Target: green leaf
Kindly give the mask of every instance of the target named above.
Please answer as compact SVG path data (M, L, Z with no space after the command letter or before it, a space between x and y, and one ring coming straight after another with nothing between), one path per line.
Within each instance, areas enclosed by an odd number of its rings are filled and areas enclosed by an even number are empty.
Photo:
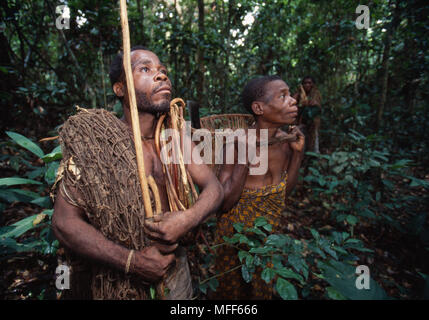
M246 256L246 258L245 265L249 268L251 268L254 261L255 261L254 256L253 256L250 254Z
M217 291L216 290L219 284L218 280L216 278L212 278L208 283L209 288L213 291Z
M53 162L48 165L48 168L45 174L45 181L50 185L51 185L55 182L56 176L58 170L59 164L59 162Z
M255 219L254 226L256 227L260 227L265 225L268 224L267 220L263 217L259 217Z
M248 267L246 265L242 265L242 269L241 267L242 272L242 276L245 282L248 283L251 281L252 277Z
M31 201L31 203L35 204L41 207L46 208L51 207L51 200L49 196L45 196L47 197L40 197Z
M250 228L246 229L246 232L250 233L254 233L254 234L262 236L264 239L267 235L264 232L259 229L255 227L256 228Z
M23 219L11 225L10 227L14 227L4 233L0 234L0 238L16 238L20 236L31 229L36 226L32 223L41 217L37 214Z
M358 218L352 215L347 215L346 220L349 224L353 226L356 225L357 221L358 223Z
M270 247L263 247L261 248L253 248L249 251L250 253L261 254L266 254L275 250L274 248Z
M412 187L419 187L421 186L425 188L429 188L429 182L425 181L426 180L419 179L412 177L411 176L411 180L412 180L409 186Z
M273 234L268 236L266 241L265 244L268 245L274 246L278 248L283 248L286 244L287 240L285 239L287 238L282 235Z
M204 294L208 294L207 293L208 284L207 283L203 283L201 284L200 282L199 286L200 292L201 290Z
M268 283L273 279L275 275L275 271L271 268L266 268L262 271L261 275L261 279Z
M26 176L30 179L34 179L40 177L44 175L46 171L46 167L41 167L29 172L27 172Z
M265 231L271 232L272 230L272 225L271 224L267 224L263 226L263 229L267 230Z
M326 290L329 298L335 300L346 300L347 298L345 297L333 287L329 286L331 287L327 287Z
M42 184L41 182L29 179L22 178L18 177L10 177L8 178L1 178L0 181L0 186L8 186L26 184L35 184L39 185Z
M314 239L318 240L320 237L319 233L314 229L311 228L310 230L314 238Z
M302 283L304 283L303 277L297 273L292 270L285 267L281 267L283 268L277 269L274 271L280 276L284 278L290 278L295 279Z
M354 300L381 300L388 299L386 292L378 284L374 279L370 278L370 289L358 289L356 286L356 280L358 276L356 273L356 267L345 263L333 260L330 260L326 263L319 261L318 266L322 271L323 276L327 282L346 298Z
M239 232L239 233L243 231L244 225L243 223L234 223L233 226L236 231Z
M325 252L326 252L331 255L331 256L337 260L338 260L338 258L336 252L332 249L334 249L332 246L332 248L329 246L327 246L323 248Z
M152 300L156 299L156 291L154 287L152 285L150 288L150 295Z
M39 146L24 136L20 134L14 132L8 131L6 131L6 134L15 142L19 145L38 156L40 158L44 157L44 153Z
M282 255L276 254L274 256L273 254L272 261L273 266L275 269L279 269L283 268L283 259Z
M46 155L42 157L42 159L45 163L49 163L56 160L62 159L62 157L61 146L57 146L51 153L47 154Z
M35 199L40 197L40 195L34 192L26 190L18 189L0 189L0 199L1 199L6 202L11 203L16 201L21 202L30 202Z
M244 258L245 258L249 255L250 255L247 251L241 250L238 253L238 257L241 263L243 259Z
M287 300L297 300L298 298L297 292L294 286L288 281L282 278L278 278L277 282L276 283L276 289L282 299Z
M366 208L367 209L365 209L358 211L358 214L361 216L374 219L375 218L377 218L377 216L370 210Z
M304 267L304 263L303 259L298 256L294 254L290 254L288 257L288 263L298 272L300 272Z

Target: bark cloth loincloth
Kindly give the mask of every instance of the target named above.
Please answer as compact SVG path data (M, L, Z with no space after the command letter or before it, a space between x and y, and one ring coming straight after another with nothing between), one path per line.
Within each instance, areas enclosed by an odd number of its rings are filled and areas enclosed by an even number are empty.
M243 223L245 227L252 227L257 217L264 216L273 227L272 232L279 232L282 227L282 212L285 208L285 195L287 179L287 173L284 171L281 182L277 185L270 185L255 189L244 189L238 202L228 213L223 214L218 219L215 243L219 244L224 242L223 237L232 237L235 232L233 225L235 223ZM244 300L252 299L263 300L271 299L273 294L273 287L272 282L268 284L260 278L260 268L253 274L251 282L247 283L243 280L240 267L228 273L227 271L241 265L237 255L238 250L227 245L222 245L217 248L216 254L215 269L217 274L227 272L218 278L219 285L213 295L213 299Z
M132 132L128 126L112 114L102 109L82 110L76 115L69 118L64 124L59 134L63 155L63 159L59 168L54 190L61 193L68 202L83 209L90 224L100 231L106 238L129 249L141 250L149 243L144 233L144 211L143 200L137 171L136 156ZM125 274L124 270L117 270L105 265L79 257L70 250L66 250L71 273L70 282L70 290L66 290L66 297L76 299L150 299L150 285L144 282L136 276ZM169 275L168 279L164 282L169 291L166 299L190 299L192 294L191 278L185 250L180 246L177 252L176 266ZM80 196L76 198L70 192L70 187L76 188Z

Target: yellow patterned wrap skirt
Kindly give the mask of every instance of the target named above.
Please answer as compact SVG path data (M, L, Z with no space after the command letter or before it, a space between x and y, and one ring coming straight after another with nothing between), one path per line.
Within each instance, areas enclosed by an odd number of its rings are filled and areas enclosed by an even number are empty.
M217 228L215 240L217 244L224 243L223 236L232 237L235 232L233 225L235 223L243 223L245 227L252 227L257 217L264 216L273 227L272 234L281 231L282 219L282 212L285 208L285 197L287 177L287 173L284 171L281 182L277 185L270 185L255 189L244 189L240 198L236 205L228 212L219 217L217 221ZM273 286L272 282L268 284L260 278L261 268L257 268L250 283L246 283L242 277L241 268L236 267L241 265L238 256L238 250L226 244L218 247L216 251L215 268L217 274L223 274L218 277L219 285L213 295L213 299L241 300L250 299L265 300L272 299L273 290ZM226 271L237 268L230 272Z

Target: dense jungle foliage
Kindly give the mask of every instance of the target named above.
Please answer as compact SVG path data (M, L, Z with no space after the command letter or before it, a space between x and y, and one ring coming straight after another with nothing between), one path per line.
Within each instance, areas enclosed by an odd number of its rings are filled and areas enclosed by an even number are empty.
M370 13L369 29L358 29L356 25L358 1L257 0L130 0L128 4L132 46L140 44L152 49L168 68L176 97L200 102L200 116L227 113L244 113L240 100L240 93L247 81L257 75L277 74L281 76L295 93L304 75L313 75L322 96L320 153L307 152L301 171L300 181L290 198L285 214L289 221L284 234L269 234L271 227L264 218L258 219L252 229L235 224L236 234L223 244L238 247L243 278L250 282L257 272L266 282L274 281L278 297L284 299L429 299L429 188L428 125L429 5L426 1L373 0L366 3ZM0 3L0 34L2 45L0 60L2 114L0 126L0 267L1 271L0 296L4 299L55 299L61 294L55 287L55 269L63 253L50 228L52 204L49 194L62 155L57 140L41 138L55 137L59 126L80 107L92 108L101 107L120 115L122 110L112 91L108 76L110 62L123 43L117 1L85 0L51 0L21 1L7 0ZM212 243L215 223L212 218L201 228L206 238L190 246L191 269L198 299L205 299L211 290L216 290L217 280L212 268L213 249L219 244ZM368 265L371 277L371 290L356 290L357 265ZM56 7L63 4L69 7L70 29L58 29Z

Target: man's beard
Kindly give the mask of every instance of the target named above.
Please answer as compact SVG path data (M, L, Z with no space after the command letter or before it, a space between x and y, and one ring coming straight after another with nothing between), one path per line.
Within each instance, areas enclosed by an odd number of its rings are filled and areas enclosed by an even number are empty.
M146 93L136 90L136 99L138 111L152 114L156 116L158 116L161 114L168 112L170 109L169 99L168 98L163 102L157 104L153 104L151 100L150 101Z

